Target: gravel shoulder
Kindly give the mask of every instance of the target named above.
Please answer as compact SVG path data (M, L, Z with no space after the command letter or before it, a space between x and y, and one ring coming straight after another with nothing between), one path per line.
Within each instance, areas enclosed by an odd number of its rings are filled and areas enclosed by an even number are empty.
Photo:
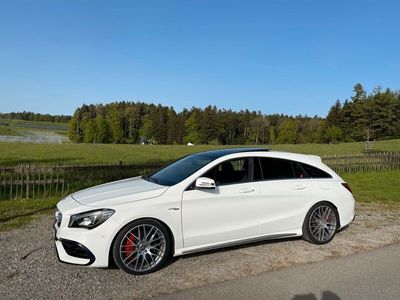
M122 299L143 298L166 294L216 283L255 275L280 269L290 266L322 261L330 258L343 256L400 242L400 207L380 204L357 204L357 215L355 220L347 229L340 232L329 245L316 246L299 239L292 239L264 242L187 256L176 259L161 271L149 275L138 277L132 276L116 269L94 269L58 263L53 247L52 216L45 215L24 228L0 233L0 299L18 298L23 299L61 298Z

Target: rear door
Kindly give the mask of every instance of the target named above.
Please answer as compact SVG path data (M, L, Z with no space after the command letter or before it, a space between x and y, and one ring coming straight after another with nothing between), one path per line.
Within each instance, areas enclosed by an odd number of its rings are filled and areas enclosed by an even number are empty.
M260 157L259 161L263 179L258 182L257 187L262 198L260 202L260 230L261 234L271 234L283 232L294 232L302 225L303 219L304 211L308 204L315 196L313 195L314 183L310 180L302 169L294 162L285 159Z

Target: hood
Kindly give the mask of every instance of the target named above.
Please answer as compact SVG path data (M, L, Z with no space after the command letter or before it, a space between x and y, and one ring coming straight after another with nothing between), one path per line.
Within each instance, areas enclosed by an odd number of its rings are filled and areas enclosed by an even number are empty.
M140 177L134 177L97 186L73 193L72 198L81 204L96 207L104 206L105 204L112 205L120 204L134 201L157 197L164 193L169 188L145 180Z

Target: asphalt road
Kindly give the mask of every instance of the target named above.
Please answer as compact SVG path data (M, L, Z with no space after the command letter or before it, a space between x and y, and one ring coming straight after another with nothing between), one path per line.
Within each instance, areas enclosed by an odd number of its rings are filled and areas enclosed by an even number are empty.
M158 299L281 299L309 300L368 299L400 299L400 243L357 254L301 266L287 268L274 272L264 273L260 275L233 280L163 296Z

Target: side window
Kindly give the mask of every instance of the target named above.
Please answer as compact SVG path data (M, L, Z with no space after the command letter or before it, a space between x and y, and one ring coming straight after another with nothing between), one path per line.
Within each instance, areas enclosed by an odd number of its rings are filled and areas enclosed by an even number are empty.
M264 158L260 158L262 168L263 178L264 179L268 180L277 179L290 179L294 178L294 175L291 163L289 160L273 158L268 158L262 157Z
M315 167L304 163L300 163L301 166L305 171L310 178L332 178L332 176L327 173L326 172Z
M249 158L242 158L236 159L226 161L221 163L214 167L202 176L207 177L214 179L217 185L222 185L238 183L245 182L249 181L250 177L250 167Z
M296 178L306 178L308 177L307 174L300 164L299 162L293 161L292 160L292 165L295 179Z

